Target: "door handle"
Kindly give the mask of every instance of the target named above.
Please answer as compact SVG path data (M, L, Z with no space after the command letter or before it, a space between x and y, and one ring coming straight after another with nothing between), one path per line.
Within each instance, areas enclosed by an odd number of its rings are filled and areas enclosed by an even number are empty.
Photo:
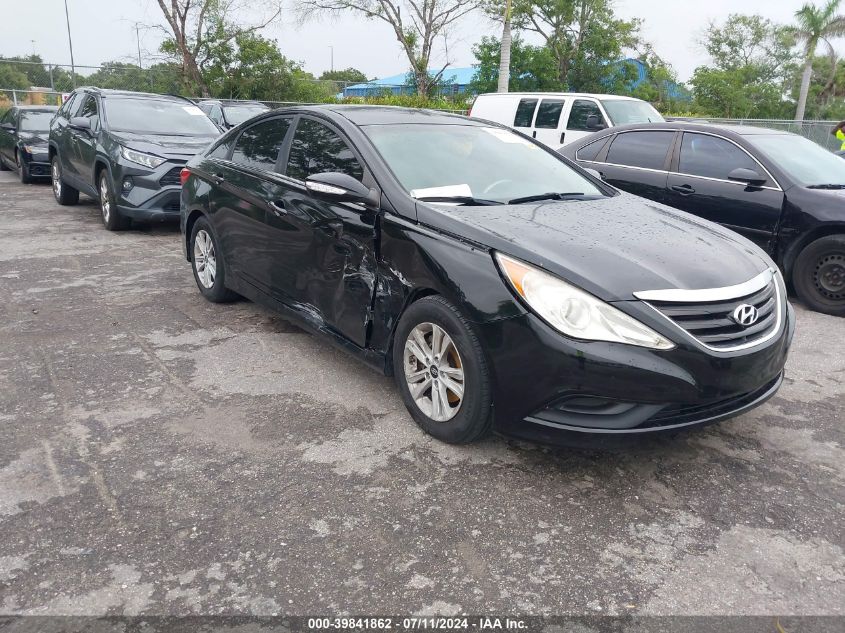
M278 201L271 201L269 204L270 209L275 216L280 217L287 214L284 201L280 200Z
M675 185L670 187L671 190L681 194L682 195L690 195L695 193L695 189L691 186L686 184L681 186Z
M536 130L532 132L532 138L535 138L536 139L537 134Z
M221 185L225 182L225 178L216 174L212 174L211 176L213 180L216 185Z
M560 144L564 144L565 140L565 132L562 132L560 136Z

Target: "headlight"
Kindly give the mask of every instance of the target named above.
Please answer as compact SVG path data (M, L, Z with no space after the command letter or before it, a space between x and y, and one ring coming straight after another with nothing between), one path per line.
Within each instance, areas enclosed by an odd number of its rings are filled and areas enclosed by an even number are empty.
M141 165L153 169L166 162L166 159L143 153L121 146L121 154L124 159Z
M521 296L532 310L550 325L562 333L573 338L592 341L605 341L622 343L660 350L668 350L675 347L673 343L643 324L603 301L539 269L497 252L495 256L501 270L515 292Z
M24 145L22 150L26 153L31 154L36 154L47 153L47 147L43 146Z

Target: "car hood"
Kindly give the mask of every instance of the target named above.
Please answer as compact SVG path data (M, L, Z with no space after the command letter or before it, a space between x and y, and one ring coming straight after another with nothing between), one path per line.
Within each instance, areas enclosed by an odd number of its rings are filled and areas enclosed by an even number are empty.
M695 289L725 287L745 282L772 265L763 251L746 239L717 225L659 204L623 193L614 197L585 201L569 201L478 207L418 204L418 221L462 238L476 242L544 268L606 301L633 300L636 291L676 288Z
M126 132L112 132L111 134L121 145L137 151L147 153L166 158L179 158L184 159L195 155L210 145L218 137L214 136L192 136L188 137L159 135L137 134Z
M48 143L49 132L37 133L22 132L18 135L22 143L29 145L47 145Z

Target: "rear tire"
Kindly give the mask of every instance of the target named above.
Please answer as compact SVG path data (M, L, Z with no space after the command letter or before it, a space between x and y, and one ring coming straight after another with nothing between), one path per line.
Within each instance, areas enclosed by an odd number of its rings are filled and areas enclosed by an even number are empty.
M10 171L10 168L6 166L6 165L2 156L0 156L0 171Z
M110 231L119 231L127 229L130 221L122 215L117 207L111 186L111 180L107 170L104 167L100 172L98 180L98 188L100 196L100 204L102 220L106 229Z
M17 152L16 154L16 164L18 171L20 180L22 184L29 184L33 182L33 179L30 174L29 168L27 164L21 161L20 156Z
M492 423L491 377L483 349L470 324L454 306L440 296L430 296L416 301L405 312L399 322L393 344L393 365L395 378L406 406L414 420L423 430L441 441L454 444L463 444L476 441L489 434Z
M60 205L67 206L71 206L77 204L79 199L79 191L63 182L61 164L57 153L51 161L51 171L52 187L55 199Z
M225 286L226 269L218 244L207 219L203 217L198 219L193 225L189 244L193 274L198 288L202 295L209 301L213 303L227 303L237 299L238 295Z
M836 316L845 316L845 235L834 235L818 239L806 246L798 256L792 274L794 287L799 298L812 310Z

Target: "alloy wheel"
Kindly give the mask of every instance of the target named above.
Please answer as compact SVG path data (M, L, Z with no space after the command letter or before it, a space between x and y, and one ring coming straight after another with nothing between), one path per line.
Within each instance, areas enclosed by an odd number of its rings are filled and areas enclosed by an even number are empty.
M410 394L421 411L434 421L445 422L453 418L458 412L463 401L465 382L463 365L460 353L451 338L444 329L434 323L421 323L410 332L405 343L403 356L405 377Z
M206 230L199 230L195 236L193 254L193 260L198 279L204 288L209 289L213 287L217 271L215 250L211 236Z
M52 180L52 185L55 196L57 200L61 198L62 187L60 170L58 162L58 159L55 159L52 164L51 170Z
M107 178L103 175L100 179L100 199L103 218L106 223L108 223L111 212L111 201L109 193Z

